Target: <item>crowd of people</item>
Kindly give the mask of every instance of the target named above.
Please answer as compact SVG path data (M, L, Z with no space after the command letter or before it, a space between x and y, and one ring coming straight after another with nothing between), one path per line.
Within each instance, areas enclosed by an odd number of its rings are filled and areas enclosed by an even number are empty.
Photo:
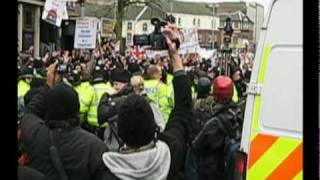
M222 142L225 136L216 134L212 138L212 132L201 132L210 118L215 117L220 117L225 121L233 122L235 116L237 126L231 133L240 137L246 92L246 85L249 81L253 60L245 47L237 57L231 57L228 63L230 70L229 75L222 65L224 60L217 54L209 59L204 59L195 53L182 57L172 40L177 37L173 28L165 28L167 32L172 34L172 39L166 39L169 47L167 56L157 55L153 58L142 55L137 57L128 52L123 56L119 54L112 42L107 42L95 50L69 50L48 52L41 58L33 57L33 47L18 56L18 104L19 176L24 177L34 175L33 179L124 179L188 179L192 180L201 179L226 179L221 153ZM236 116L228 115L231 110Z

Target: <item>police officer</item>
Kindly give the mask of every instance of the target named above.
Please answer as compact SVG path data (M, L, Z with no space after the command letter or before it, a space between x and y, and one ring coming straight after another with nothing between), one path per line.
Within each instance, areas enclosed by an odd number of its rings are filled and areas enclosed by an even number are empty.
M168 120L172 107L170 106L168 94L169 90L168 86L159 80L162 78L160 66L151 65L147 71L147 80L144 81L144 85L147 96L152 100L157 103L159 107L165 122Z
M24 106L24 100L23 100L25 95L30 89L30 85L34 76L32 67L26 67L21 70L21 74L19 78L18 79L18 106L19 108L23 108Z
M72 83L76 92L78 93L80 105L80 124L82 124L85 122L87 122L87 116L90 106L91 103L94 97L94 90L90 83L87 81L83 81L82 73L77 70L74 70L72 73L73 83Z
M92 86L94 91L94 95L90 104L89 111L88 109L87 122L88 130L97 134L100 132L99 128L104 127L108 124L101 125L98 123L97 112L98 105L101 98L103 94L107 92L108 93L112 94L116 93L115 89L106 84L104 79L104 75L100 68L100 67L97 66L94 71L93 73L93 77L91 83Z

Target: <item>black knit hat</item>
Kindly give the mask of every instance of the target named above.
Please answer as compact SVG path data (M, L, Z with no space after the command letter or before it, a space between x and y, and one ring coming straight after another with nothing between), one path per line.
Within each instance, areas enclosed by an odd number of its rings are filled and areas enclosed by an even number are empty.
M128 72L120 69L114 69L111 73L111 77L112 81L115 81L127 83L130 82L130 76Z
M130 95L124 102L120 107L118 123L118 133L121 139L128 145L134 147L140 147L145 145L149 143L154 139L156 128L153 112L148 102L144 97L136 95Z
M51 120L55 121L66 120L73 118L75 118L79 116L80 105L77 92L75 90L64 83L61 83L48 91L46 98L46 105L47 115L46 119L50 121Z

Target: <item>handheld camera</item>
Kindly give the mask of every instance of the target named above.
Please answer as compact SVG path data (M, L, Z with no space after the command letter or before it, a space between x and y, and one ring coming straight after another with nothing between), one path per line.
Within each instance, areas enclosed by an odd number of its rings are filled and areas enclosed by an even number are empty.
M174 24L175 22L175 17L171 15L166 15L165 19L158 18L156 17L151 19L151 23L154 27L154 32L148 35L134 35L133 38L133 42L135 46L139 45L140 46L151 46L151 49L156 50L167 50L168 48L168 46L166 42L166 37L167 35L161 31L161 27L163 27L169 24L169 23ZM174 40L177 46L178 49L179 47L179 42L178 40Z

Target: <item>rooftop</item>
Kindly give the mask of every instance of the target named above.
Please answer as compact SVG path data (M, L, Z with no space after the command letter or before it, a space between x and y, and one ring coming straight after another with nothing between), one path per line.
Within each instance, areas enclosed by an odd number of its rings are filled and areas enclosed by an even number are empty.
M169 0L160 0L156 2L162 7L160 8L154 5L150 6L148 6L147 10L143 13L140 19L151 19L151 17L158 16L162 16L164 11L165 12L170 13L172 8L172 13L190 14L197 15L203 15L212 16L212 11L206 7L206 4L202 3L183 2L177 1L172 1L171 5ZM87 16L102 17L113 18L114 16L114 6L112 5L107 5L87 3L85 5L85 15ZM136 19L136 18L141 11L142 11L145 6L137 5L129 5L125 10L125 19L130 20Z

